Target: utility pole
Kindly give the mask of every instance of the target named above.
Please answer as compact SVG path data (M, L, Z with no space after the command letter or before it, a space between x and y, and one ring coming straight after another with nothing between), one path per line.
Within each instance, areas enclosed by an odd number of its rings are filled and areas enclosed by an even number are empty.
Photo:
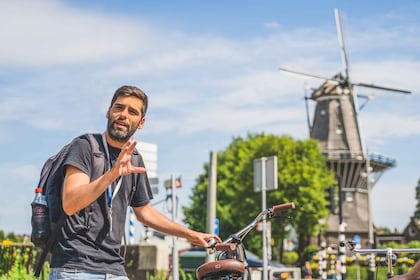
M173 280L177 280L179 279L178 268L178 258L177 241L175 236L172 237L173 245L172 252L172 256ZM177 209L176 195L175 190L176 192L176 181L175 177L171 174L172 188L172 220L176 222L176 207Z
M207 230L207 233L212 233L219 234L215 232L216 210L217 173L217 153L211 151L210 155L210 159L208 179L207 202L207 222L206 226ZM206 262L213 261L215 258L215 254L206 254Z
M263 220L263 235L262 239L263 243L263 280L267 280L268 278L268 265L267 244L267 225L265 217ZM266 158L265 157L261 158L262 163L261 166L261 174L263 174L262 179L261 185L262 201L262 210L266 209L266 175L265 177L266 171Z
M266 195L266 191L269 190L277 189L278 183L278 177L277 173L278 171L277 156L272 156L270 157L264 157L254 160L254 191L257 192L261 191L262 197L262 210L265 210L267 208ZM262 222L263 228L262 234L263 258L263 276L262 280L268 280L268 246L269 242L267 240L268 235L267 232L267 223L265 218Z
M371 190L372 186L370 181L370 177L371 169L369 155L367 147L366 148L366 184L367 188L368 210L368 230L369 244L369 248L374 248L374 234L372 217L371 198ZM375 255L370 253L368 279L371 280L375 279L374 278L375 270L376 263L375 262Z
M171 188L171 192L170 196L172 201L172 207L171 211L172 215L172 221L176 222L177 216L177 205L176 188L180 188L182 186L181 182L181 178L176 178L172 174L170 180L165 180L164 185L164 186L167 190ZM172 237L172 280L179 280L179 275L178 256L177 241L177 237L173 236ZM169 196L168 194L167 199Z

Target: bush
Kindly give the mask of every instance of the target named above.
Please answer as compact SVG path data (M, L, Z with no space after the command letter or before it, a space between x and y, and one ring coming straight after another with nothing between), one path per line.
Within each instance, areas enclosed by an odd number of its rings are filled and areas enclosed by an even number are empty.
M316 254L318 253L319 249L319 247L315 245L310 245L304 248L303 257L305 261L311 261Z
M293 265L297 262L299 257L297 252L293 251L288 251L283 253L283 258L282 260L283 264L288 265Z
M33 275L33 263L35 262L36 252L35 248L31 245L2 245L0 248L0 280L12 279L33 280L37 279ZM44 279L48 274L49 267L45 269L47 270L43 272L42 277L38 279Z

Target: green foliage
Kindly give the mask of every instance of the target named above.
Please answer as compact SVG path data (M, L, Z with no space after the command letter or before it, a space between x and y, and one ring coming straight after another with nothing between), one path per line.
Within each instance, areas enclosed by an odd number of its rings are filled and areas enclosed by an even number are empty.
M46 279L50 268L46 267L45 268L40 278L36 278L33 276L32 265L35 261L35 255L36 253L33 246L21 246L17 245L9 246L5 246L1 246L0 280L11 279L35 280L36 279Z
M305 247L303 253L303 257L304 261L308 261L312 260L314 256L318 253L319 249L319 247L315 245L310 245Z
M376 230L377 234L390 234L393 232L387 227L381 227L383 228L379 228Z
M381 245L381 248L385 249L388 248L399 248L402 246L394 241L390 241L390 242L385 243Z
M149 275L151 274L147 273L146 278L148 280L163 280L167 279L167 276L165 271L160 271L158 272L154 275Z
M407 244L404 244L402 245L395 242L389 242L382 245L381 248L391 248L395 249L400 248L420 248L420 241L412 241ZM407 257L408 259L419 260L420 258L420 254L418 253L400 253L399 252L398 257L401 258Z
M193 273L186 273L184 270L180 269L179 272L179 278L182 280L194 280L195 278L195 274Z
M299 256L297 252L293 251L288 251L283 253L283 264L288 265L295 265L297 263Z
M291 223L298 235L302 243L298 251L302 251L311 236L320 232L324 227L318 222L329 215L325 198L325 189L329 186L336 184L334 174L326 166L325 158L322 154L317 141L310 139L302 141L293 139L287 136L266 135L262 134L249 134L246 140L240 137L234 138L229 146L223 151L217 153L217 191L216 214L219 219L219 228L220 236L224 239L252 221L261 210L261 193L255 193L253 189L253 160L263 157L278 156L278 190L267 192L267 207L292 201L296 204L297 210L287 212L293 217L291 221L287 219L273 219L272 224L272 236L277 242L281 242L289 233L284 229L286 225ZM205 164L204 173L199 176L193 190L191 207L183 209L185 217L184 221L196 230L205 231L206 221L208 174L209 165ZM261 234L255 231L250 233L246 241L246 247L257 254L261 254Z
M161 270L163 271L160 271L154 275L147 274L146 277L147 280L164 280L168 279L168 272ZM191 274L189 274L184 271L185 270L180 269L179 272L179 279L184 280L193 280L196 278Z
M369 279L368 275L369 273L369 269L368 267L364 267L353 265L351 266L346 266L346 279L364 279ZM382 278L383 277L379 278L377 279L386 279L386 277ZM357 275L360 275L360 277L358 278ZM386 273L382 275L386 275Z
M11 241L15 243L22 243L23 241L23 237L21 236L17 236L15 233L11 232L10 232L6 234L5 233L3 230L0 230L0 242L4 241L5 240Z
M356 274L360 273L360 277L359 279L368 279L369 269L368 265L364 266L351 265L347 265L346 268L346 279L358 279ZM388 269L386 265L376 266L374 278L375 279L386 279L387 273L388 273ZM403 274L407 272L411 269L411 266L401 265L394 265L393 269L394 275L399 275Z

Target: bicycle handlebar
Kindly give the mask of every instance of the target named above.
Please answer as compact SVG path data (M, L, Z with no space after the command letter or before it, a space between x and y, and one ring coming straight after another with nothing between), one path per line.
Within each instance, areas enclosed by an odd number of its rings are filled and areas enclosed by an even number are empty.
M371 249L365 249L357 248L356 246L356 242L353 240L348 240L344 241L341 241L340 244L341 247L345 247L349 249L351 251L355 253L364 254L376 254L374 255L382 254L386 255L386 260L388 268L387 280L388 279L390 278L394 275L393 270L393 266L394 262L393 261L397 259L396 253L420 253L420 248L401 248Z
M278 205L273 206L272 209L273 214L276 214L280 212L295 208L295 206L294 202L288 202L290 203L286 203Z
M234 241L237 242L241 242L250 231L260 222L267 216L270 218L274 215L280 212L295 208L295 204L292 202L288 202L290 203L287 203L276 205L271 208L268 208L259 213L253 222L252 222L242 229L236 233L232 235L226 240L222 243L229 243Z
M354 240L348 240L340 242L340 246L342 247L346 247L347 248L353 252L363 254L379 254L400 253L420 253L420 248L389 248L379 249L355 248L356 244Z

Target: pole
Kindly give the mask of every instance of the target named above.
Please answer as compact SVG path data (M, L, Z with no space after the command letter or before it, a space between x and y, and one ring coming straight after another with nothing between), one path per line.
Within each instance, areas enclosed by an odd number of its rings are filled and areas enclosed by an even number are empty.
M338 193L339 211L339 235L338 237L339 241L339 245L340 243L345 241L345 228L347 225L343 220L343 206L342 185L342 181L341 176L338 176L338 185L339 189ZM345 280L346 276L346 256L345 247L339 246L339 252L340 272L341 280Z
M262 238L263 244L263 280L268 280L268 270L267 249L267 226L266 219L263 219L263 234ZM266 158L264 157L260 159L262 160L261 164L262 184L261 188L262 196L262 210L264 211L266 208Z
M320 245L321 245L321 249L319 253L319 263L320 273L320 277L322 280L327 279L327 275L326 270L327 266L326 253L326 242L324 241L322 241Z
M217 153L211 152L210 157L209 174L208 178L207 203L207 223L206 227L207 229L207 233L215 233L216 206L216 199L217 177ZM206 262L215 260L215 254L206 254Z
M173 236L172 239L173 243L172 250L172 268L173 280L177 280L179 279L178 268L178 258L177 241L175 236ZM176 219L176 209L177 205L176 200L176 193L175 195L176 187L176 181L175 176L171 175L172 198L172 219L175 223Z
M134 244L134 235L135 231L134 220L135 222L134 212L132 208L130 206L129 215L129 244Z
M341 280L345 280L346 272L346 262L345 247L339 246L339 254L340 272ZM341 222L339 226L339 245L340 243L345 241L345 231L346 223L342 222Z
M374 248L373 223L372 219L371 202L371 194L370 173L370 161L367 146L366 148L366 178L368 202L368 216L369 244L369 248ZM371 280L375 279L374 278L375 270L376 263L375 265L375 255L370 253L368 279Z

